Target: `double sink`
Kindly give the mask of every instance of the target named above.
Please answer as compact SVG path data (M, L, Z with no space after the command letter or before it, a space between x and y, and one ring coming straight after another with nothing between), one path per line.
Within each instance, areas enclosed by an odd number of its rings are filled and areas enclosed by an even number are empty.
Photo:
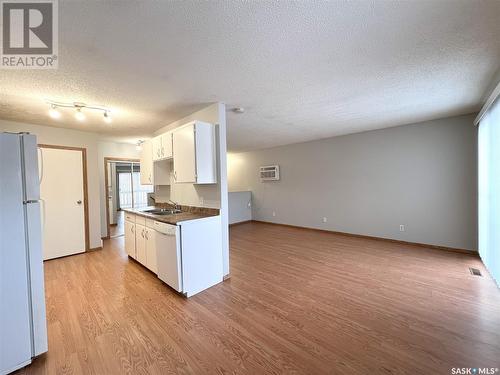
M159 216L171 215L181 213L182 211L178 209L153 209L149 210L146 210L142 212L147 213L154 215L161 215Z

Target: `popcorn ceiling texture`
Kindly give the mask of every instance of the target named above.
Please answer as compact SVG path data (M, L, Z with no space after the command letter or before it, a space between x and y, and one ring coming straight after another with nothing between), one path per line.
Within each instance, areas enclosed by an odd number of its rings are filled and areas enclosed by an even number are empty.
M500 1L443 0L402 2L376 1L342 2L256 2L84 1L59 1L59 70L0 71L0 118L11 120L98 132L116 141L132 141L149 136L156 130L213 102L224 101L229 106L245 106L245 115L228 113L228 142L230 150L248 150L316 139L478 111L486 88L500 65ZM104 123L100 114L89 114L86 123L75 122L71 112L66 112L58 123L47 116L46 98L64 101L81 101L115 108L112 128Z

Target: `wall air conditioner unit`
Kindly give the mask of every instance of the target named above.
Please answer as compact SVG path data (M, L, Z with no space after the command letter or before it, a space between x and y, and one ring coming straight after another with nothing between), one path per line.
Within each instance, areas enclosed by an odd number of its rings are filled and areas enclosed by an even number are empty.
M261 166L260 169L260 177L261 181L276 181L280 179L279 172L279 165L274 165L272 166Z

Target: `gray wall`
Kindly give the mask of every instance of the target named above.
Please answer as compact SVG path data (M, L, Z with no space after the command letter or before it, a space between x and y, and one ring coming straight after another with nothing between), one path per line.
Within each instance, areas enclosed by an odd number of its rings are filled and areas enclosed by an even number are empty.
M233 224L252 220L251 191L241 191L239 192L229 192L228 195L229 222L229 224Z
M253 195L253 219L259 220L443 246L473 250L477 250L477 132L473 124L474 115L466 115L303 143L243 153L229 155L228 183L230 191L251 190ZM258 176L259 165L280 164L281 181L276 182L261 182ZM405 232L400 232L400 224L405 225Z

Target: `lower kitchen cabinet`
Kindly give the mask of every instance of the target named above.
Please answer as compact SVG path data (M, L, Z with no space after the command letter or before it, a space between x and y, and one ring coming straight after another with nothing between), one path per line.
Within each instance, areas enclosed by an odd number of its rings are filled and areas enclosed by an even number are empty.
M181 222L176 225L172 225L155 221L157 255L158 253L158 277L175 290L182 293L188 298L222 281L223 277L221 230L220 216L206 218Z
M163 281L172 288L188 297L198 293L218 283L223 281L221 230L220 216L216 216L180 222L176 225L167 224L127 212L125 223L125 250L129 256L156 274Z
M125 249L128 255L156 274L157 270L156 234L155 230L153 228L153 220L147 220L143 217L137 216L137 223L135 223L135 215L127 213L127 220L125 222Z
M145 226L136 224L136 252L137 256L136 260L145 266L146 262L146 233L145 235L146 228Z
M125 249L128 255L133 258L135 259L136 257L136 242L135 223L131 222L132 221L125 220Z

